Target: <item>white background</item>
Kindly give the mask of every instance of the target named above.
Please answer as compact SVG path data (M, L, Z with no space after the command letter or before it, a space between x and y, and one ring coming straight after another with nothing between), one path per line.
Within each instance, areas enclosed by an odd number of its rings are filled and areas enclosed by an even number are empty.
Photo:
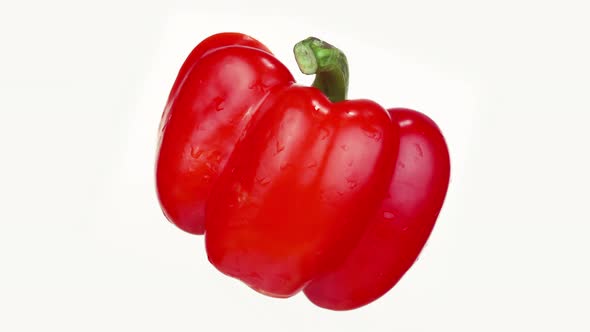
M0 331L570 331L589 331L590 265L589 186L590 59L588 8L584 1L358 1L251 1L234 4L224 0L150 3L141 1L59 2L3 1L0 6L0 279ZM152 180L157 126L171 84L185 56L203 38L220 31L241 31L262 40L293 72L301 83L310 84L311 78L299 74L291 53L292 44L312 34L336 45L347 53L351 69L350 98L371 98L387 107L404 106L418 109L432 117L444 131L451 151L452 177L448 197L435 230L420 259L393 290L373 304L351 312L334 312L316 308L302 294L288 300L269 299L218 273L206 260L202 239L179 231L165 220L158 207Z

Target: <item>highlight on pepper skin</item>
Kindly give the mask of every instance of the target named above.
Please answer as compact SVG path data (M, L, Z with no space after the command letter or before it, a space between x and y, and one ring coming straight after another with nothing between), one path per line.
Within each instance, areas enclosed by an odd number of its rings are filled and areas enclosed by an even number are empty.
M298 85L289 71L261 42L244 34L233 32L212 35L197 45L185 60L171 89L160 123L155 171L157 196L165 217L182 231L204 236L207 258L222 274L240 280L260 294L288 299L302 290L312 303L328 310L351 310L373 302L388 292L411 267L429 237L444 202L450 173L450 161L444 137L434 122L424 114L410 109L386 109L371 100L347 100L349 77L348 59L339 49L314 37L307 38L296 44L293 50L297 64L303 73L316 76L311 88Z

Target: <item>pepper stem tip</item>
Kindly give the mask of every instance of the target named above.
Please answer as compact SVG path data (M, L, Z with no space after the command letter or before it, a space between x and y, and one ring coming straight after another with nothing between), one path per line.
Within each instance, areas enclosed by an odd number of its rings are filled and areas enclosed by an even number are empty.
M349 72L347 59L342 51L328 43L314 37L309 37L295 44L293 51L295 58L299 68L303 74L316 76L312 86L320 90L333 102L345 100L347 94L349 78Z

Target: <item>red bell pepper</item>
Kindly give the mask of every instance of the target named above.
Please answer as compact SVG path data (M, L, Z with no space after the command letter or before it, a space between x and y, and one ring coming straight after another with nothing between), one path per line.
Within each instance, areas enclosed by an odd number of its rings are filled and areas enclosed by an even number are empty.
M346 100L348 69L346 57L336 48L315 38L309 38L297 44L294 50L297 62L303 73L317 75L312 87L298 86L287 69L259 42L245 35L228 33L211 36L197 46L185 61L174 84L161 121L156 170L157 193L164 213L169 220L185 231L205 235L207 255L211 263L223 273L241 280L257 291L274 297L290 297L302 289L311 301L322 307L335 310L351 309L370 303L388 291L411 266L429 236L444 200L449 178L449 159L444 139L434 122L420 113L409 110L386 110L370 100Z

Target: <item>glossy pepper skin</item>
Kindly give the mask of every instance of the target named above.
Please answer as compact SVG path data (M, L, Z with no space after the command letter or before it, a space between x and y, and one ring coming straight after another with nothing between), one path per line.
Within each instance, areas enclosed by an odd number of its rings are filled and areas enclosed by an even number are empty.
M317 75L313 87L298 86L285 66L275 58L265 46L251 37L237 33L224 33L211 36L195 47L183 65L173 86L161 121L156 168L156 187L163 212L172 223L189 233L204 234L208 260L222 273L238 279L257 291L273 297L289 297L302 290L313 303L331 310L349 310L368 304L386 293L412 265L425 243L433 227L445 197L449 175L448 151L442 135L434 123L420 112L404 109L386 110L370 100L345 100L348 77L347 61L343 54L332 46L313 38L302 41L295 48L296 59L303 73Z
M330 272L313 280L304 290L305 295L313 302L322 307L335 310L349 310L368 304L383 295L393 287L414 263L426 242L433 228L446 195L450 173L450 162L448 150L445 140L436 124L424 114L408 109L399 108L389 110L393 120L400 129L400 146L396 169L389 185L388 194L375 214L361 240L343 264Z
M210 261L221 271L242 281L265 294L281 297L293 296L314 277L342 262L360 237L383 196L392 173L397 153L398 133L386 111L378 105L367 100L347 101L333 104L316 88L292 86L273 95L261 105L257 119L243 140L239 142L221 176L208 204L205 240Z
M160 125L160 138L156 168L156 181L158 197L164 213L168 219L180 228L190 233L204 234L205 203L218 176L253 113L255 106L267 95L269 90L277 86L292 84L294 80L288 70L272 56L264 46L252 38L241 34L227 33L212 36L200 43L191 53L181 68L170 94Z

